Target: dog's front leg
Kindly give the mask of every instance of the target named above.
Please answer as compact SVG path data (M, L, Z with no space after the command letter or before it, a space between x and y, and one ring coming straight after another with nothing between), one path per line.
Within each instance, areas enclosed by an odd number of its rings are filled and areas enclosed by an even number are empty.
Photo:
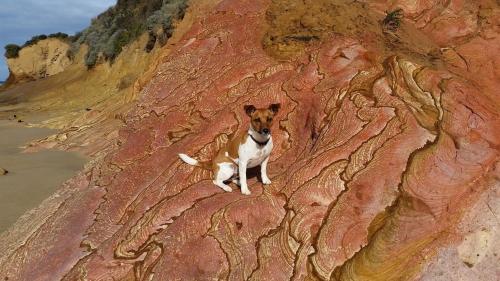
M241 159L240 157L238 165L239 169L240 184L241 188L241 192L246 195L250 195L251 192L249 190L247 184L247 177L246 173L247 167L247 162L249 162L245 159Z
M267 175L267 164L269 159L269 155L261 164L261 177L263 184L271 184L271 181Z

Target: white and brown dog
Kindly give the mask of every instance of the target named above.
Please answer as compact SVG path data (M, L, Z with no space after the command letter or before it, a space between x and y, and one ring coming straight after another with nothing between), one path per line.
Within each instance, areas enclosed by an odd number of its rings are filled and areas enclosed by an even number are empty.
M231 179L237 184L241 186L241 193L248 195L250 194L247 184L247 180L246 169L261 165L261 177L264 184L272 183L267 174L267 165L273 146L271 134L271 127L274 117L280 108L280 104L272 104L267 108L256 109L254 105L248 105L244 106L245 112L251 119L249 130L238 134L231 140L219 151L214 159L210 161L202 162L194 159L185 154L179 154L179 157L185 162L189 164L212 170L214 173L214 184L228 192L233 191L225 182Z

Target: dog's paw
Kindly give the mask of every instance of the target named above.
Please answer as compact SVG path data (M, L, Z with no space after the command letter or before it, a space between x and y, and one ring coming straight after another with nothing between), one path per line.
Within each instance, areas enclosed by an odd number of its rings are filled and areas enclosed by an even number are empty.
M227 192L232 192L232 191L231 187L221 182L218 182L214 180L213 183L222 189Z
M242 194L246 195L250 195L251 194L250 190L246 189L243 189L241 190Z
M272 183L270 179L266 177L267 178L263 178L262 180L263 184L268 185Z

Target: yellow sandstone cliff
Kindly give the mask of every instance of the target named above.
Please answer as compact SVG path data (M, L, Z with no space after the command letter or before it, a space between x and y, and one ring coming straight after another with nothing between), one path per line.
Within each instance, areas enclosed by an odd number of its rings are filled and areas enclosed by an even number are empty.
M9 83L15 83L36 80L57 74L65 70L73 61L67 56L70 45L66 42L57 38L49 38L39 41L31 46L26 46L19 51L19 57L6 59L10 72Z

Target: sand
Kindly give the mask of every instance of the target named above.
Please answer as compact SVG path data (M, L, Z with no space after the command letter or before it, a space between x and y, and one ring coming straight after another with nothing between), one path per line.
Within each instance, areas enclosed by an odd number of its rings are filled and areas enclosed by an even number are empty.
M29 141L45 137L53 133L53 130L42 128L30 128L14 120L0 120L0 167L9 171L7 175L0 176L0 232L3 232L27 211L37 206L59 188L63 182L75 175L77 171L81 170L87 159L80 155L74 152L69 152L49 150L33 153L23 153L22 146L26 145Z

